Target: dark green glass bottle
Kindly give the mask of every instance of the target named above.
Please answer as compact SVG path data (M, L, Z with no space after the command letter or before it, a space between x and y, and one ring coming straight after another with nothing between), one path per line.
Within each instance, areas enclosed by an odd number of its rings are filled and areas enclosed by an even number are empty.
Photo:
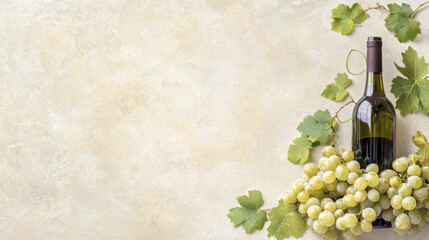
M393 160L395 159L395 135L396 121L394 105L386 98L383 85L382 72L382 42L380 37L369 37L367 43L367 78L365 90L363 97L358 101L354 109L352 119L353 123L352 144L352 150L354 151L356 160L360 162L361 169L372 163L378 164L380 171L387 168L391 168ZM373 223L374 228L383 228L391 226L390 222L385 222L380 216Z

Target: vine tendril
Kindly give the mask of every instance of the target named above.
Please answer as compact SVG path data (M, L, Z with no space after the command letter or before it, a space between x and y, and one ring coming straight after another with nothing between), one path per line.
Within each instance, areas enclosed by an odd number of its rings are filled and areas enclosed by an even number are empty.
M365 67L367 63L367 60L365 54L359 50L355 49L351 49L347 56L346 63L346 68L348 72L349 73L353 75L359 75L363 73L366 69L366 66L361 72L357 73L352 73L349 69L348 64L349 58L352 52L356 51L357 52L361 53L364 58L365 62Z

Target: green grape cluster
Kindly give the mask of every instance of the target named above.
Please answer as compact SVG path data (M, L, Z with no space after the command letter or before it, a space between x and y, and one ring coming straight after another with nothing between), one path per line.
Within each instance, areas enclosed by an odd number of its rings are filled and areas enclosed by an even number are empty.
M338 232L342 231L344 239L354 239L364 232L371 232L373 228L372 222L381 217L386 221L391 222L395 233L401 235L406 233L412 235L417 233L419 227L423 226L429 219L429 205L427 183L429 177L429 167L421 166L410 158L401 157L393 162L393 169L384 170L379 174L379 167L375 164L368 165L365 169L361 169L359 163L354 158L354 152L343 149L339 150L329 146L323 149L323 156L317 164L309 163L304 166L304 175L294 183L292 189L284 194L282 198L288 203L296 205L299 213L306 219L308 228L322 235L325 240L337 239Z

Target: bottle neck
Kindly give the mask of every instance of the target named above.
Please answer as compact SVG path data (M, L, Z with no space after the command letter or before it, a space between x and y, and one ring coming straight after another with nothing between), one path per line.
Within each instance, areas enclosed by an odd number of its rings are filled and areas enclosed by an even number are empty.
M385 96L382 77L382 45L381 41L367 41L367 80L365 90L365 96Z
M385 96L384 88L383 84L382 73L380 72L368 72L367 75L367 80L365 90L365 96Z

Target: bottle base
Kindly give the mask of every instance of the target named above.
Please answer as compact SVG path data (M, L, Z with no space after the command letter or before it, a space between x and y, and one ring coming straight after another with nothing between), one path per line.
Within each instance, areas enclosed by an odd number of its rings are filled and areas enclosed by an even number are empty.
M382 218L381 214L380 216L378 216L376 220L373 223L372 221L373 229L377 229L390 228L392 227L391 222L386 221Z

